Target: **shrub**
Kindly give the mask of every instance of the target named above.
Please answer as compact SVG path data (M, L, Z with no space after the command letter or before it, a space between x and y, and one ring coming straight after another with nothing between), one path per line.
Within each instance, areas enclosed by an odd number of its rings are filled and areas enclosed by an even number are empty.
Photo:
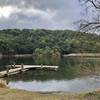
M0 88L7 88L7 85L6 80L4 80L0 79Z

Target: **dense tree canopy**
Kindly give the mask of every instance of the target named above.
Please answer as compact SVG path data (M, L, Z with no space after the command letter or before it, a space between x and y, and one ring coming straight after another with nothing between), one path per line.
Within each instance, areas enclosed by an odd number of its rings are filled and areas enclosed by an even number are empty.
M6 30L1 30L0 33L0 53L7 54L9 54L11 52L15 54L24 54L28 53L32 54L33 53L37 50L45 50L43 49L47 48L54 50L58 50L61 54L75 53L84 52L100 52L100 35L85 33L78 32L67 30L52 30L36 29L38 30L30 29L25 29L21 30L17 29L8 29Z

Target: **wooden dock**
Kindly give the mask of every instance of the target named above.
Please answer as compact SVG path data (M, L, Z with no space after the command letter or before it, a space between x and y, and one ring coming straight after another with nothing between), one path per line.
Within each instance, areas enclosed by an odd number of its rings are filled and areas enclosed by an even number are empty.
M25 65L21 64L23 65L14 65L10 66L12 65L7 66L7 69L3 71L0 72L0 77L4 77L15 74L26 71L30 69L42 69L40 70L44 69L53 70L57 71L58 67L59 66L55 66L41 65Z

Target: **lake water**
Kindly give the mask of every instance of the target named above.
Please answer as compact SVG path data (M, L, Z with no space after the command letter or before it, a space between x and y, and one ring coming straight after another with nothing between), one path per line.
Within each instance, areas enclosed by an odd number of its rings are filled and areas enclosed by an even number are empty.
M99 88L100 88L100 74L99 76L100 68L100 58L93 58L73 57L64 58L64 57L57 59L52 59L54 60L48 59L42 59L24 58L12 58L14 57L6 58L0 59L0 70L4 70L6 65L14 63L19 64L23 63L24 64L30 64L28 65L36 64L53 65L58 65L59 67L58 71L40 70L31 70L18 74L11 76L10 76L7 78L5 78L9 87L12 88L22 89L31 91L50 92L55 91L72 92L80 92L93 91Z

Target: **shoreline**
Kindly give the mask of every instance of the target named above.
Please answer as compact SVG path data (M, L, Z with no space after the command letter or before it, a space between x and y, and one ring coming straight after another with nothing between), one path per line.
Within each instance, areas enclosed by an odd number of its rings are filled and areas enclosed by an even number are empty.
M69 54L65 54L61 56L65 57L100 57L100 53L71 53ZM5 57L9 57L10 56L18 58L19 57L33 57L35 55L33 54L16 54L14 55L0 55L0 58Z
M66 56L66 54L62 56L67 57L100 57L100 53L70 53L72 54L67 54Z
M23 57L21 58L28 57L33 57L33 54L16 54L14 55L2 55L1 58L6 57L11 57L20 58Z

